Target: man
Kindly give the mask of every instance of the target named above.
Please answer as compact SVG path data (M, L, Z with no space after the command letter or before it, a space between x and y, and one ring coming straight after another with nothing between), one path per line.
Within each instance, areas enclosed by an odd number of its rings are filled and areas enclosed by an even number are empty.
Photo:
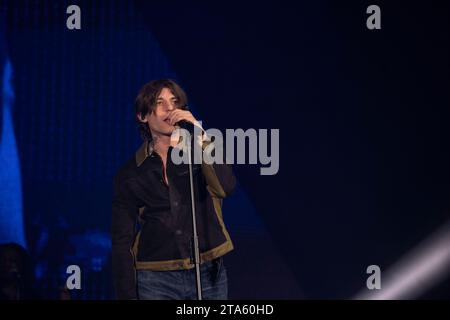
M172 151L181 152L180 139L174 139L173 134L181 120L199 127L198 122L187 108L187 97L183 90L172 80L163 79L150 82L143 87L136 98L135 113L144 142L133 158L129 160L114 178L114 194L112 216L112 250L113 274L117 298L122 299L196 299L196 285L193 255L192 223L190 186L188 165L184 163L176 165L171 158ZM227 299L227 277L222 257L234 248L223 220L221 209L223 199L232 192L235 186L235 178L229 165L223 164L207 164L202 161L202 165L193 163L193 171L197 228L199 242L202 294L204 299Z
M16 243L2 243L0 246L0 300L16 300L35 299L37 298L32 289L33 282L31 268L27 251L20 245Z

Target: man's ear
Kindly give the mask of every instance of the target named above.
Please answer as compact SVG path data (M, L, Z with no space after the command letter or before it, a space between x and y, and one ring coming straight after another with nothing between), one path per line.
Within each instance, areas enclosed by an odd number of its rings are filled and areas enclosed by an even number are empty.
M139 121L145 123L147 123L148 122L147 115L143 117L142 114L141 115L140 113L136 115Z

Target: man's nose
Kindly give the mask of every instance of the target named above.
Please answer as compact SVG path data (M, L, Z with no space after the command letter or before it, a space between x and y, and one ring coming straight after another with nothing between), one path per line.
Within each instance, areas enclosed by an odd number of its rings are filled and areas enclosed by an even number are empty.
M166 109L169 111L171 111L175 109L175 107L173 103L171 102L167 102L166 105Z

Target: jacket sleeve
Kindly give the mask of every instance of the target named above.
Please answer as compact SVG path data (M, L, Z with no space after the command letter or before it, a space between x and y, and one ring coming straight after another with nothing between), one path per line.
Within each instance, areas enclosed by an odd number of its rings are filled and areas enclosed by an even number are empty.
M116 177L114 180L114 193L112 205L112 220L111 227L112 249L112 269L116 298L121 300L137 298L137 289L134 262L134 258L131 250L134 239L137 215L137 208L122 182Z
M202 171L206 181L208 190L213 196L220 198L224 198L229 195L234 191L236 184L236 179L232 169L231 165L226 163L225 158L222 164L215 163L211 164L208 164L203 161L202 164ZM214 142L207 141L203 143L202 147L203 151L207 146Z

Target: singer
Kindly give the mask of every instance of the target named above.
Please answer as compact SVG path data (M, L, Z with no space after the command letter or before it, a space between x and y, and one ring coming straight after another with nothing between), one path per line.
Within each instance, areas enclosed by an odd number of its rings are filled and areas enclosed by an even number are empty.
M181 87L171 79L153 80L142 87L135 101L135 114L139 129L144 142L134 156L119 170L114 179L114 194L112 206L112 224L111 228L113 276L117 299L166 299L187 300L196 299L196 275L193 262L193 226L191 212L191 198L188 165L183 163L178 165L173 164L170 155L173 148L178 148L181 140L174 138L173 134L178 124L187 123L199 126L198 122L187 108L187 96ZM203 299L227 299L228 292L227 275L223 260L223 256L234 248L222 216L222 200L235 189L235 178L229 164L193 164L193 174L198 241L200 256L200 270Z

